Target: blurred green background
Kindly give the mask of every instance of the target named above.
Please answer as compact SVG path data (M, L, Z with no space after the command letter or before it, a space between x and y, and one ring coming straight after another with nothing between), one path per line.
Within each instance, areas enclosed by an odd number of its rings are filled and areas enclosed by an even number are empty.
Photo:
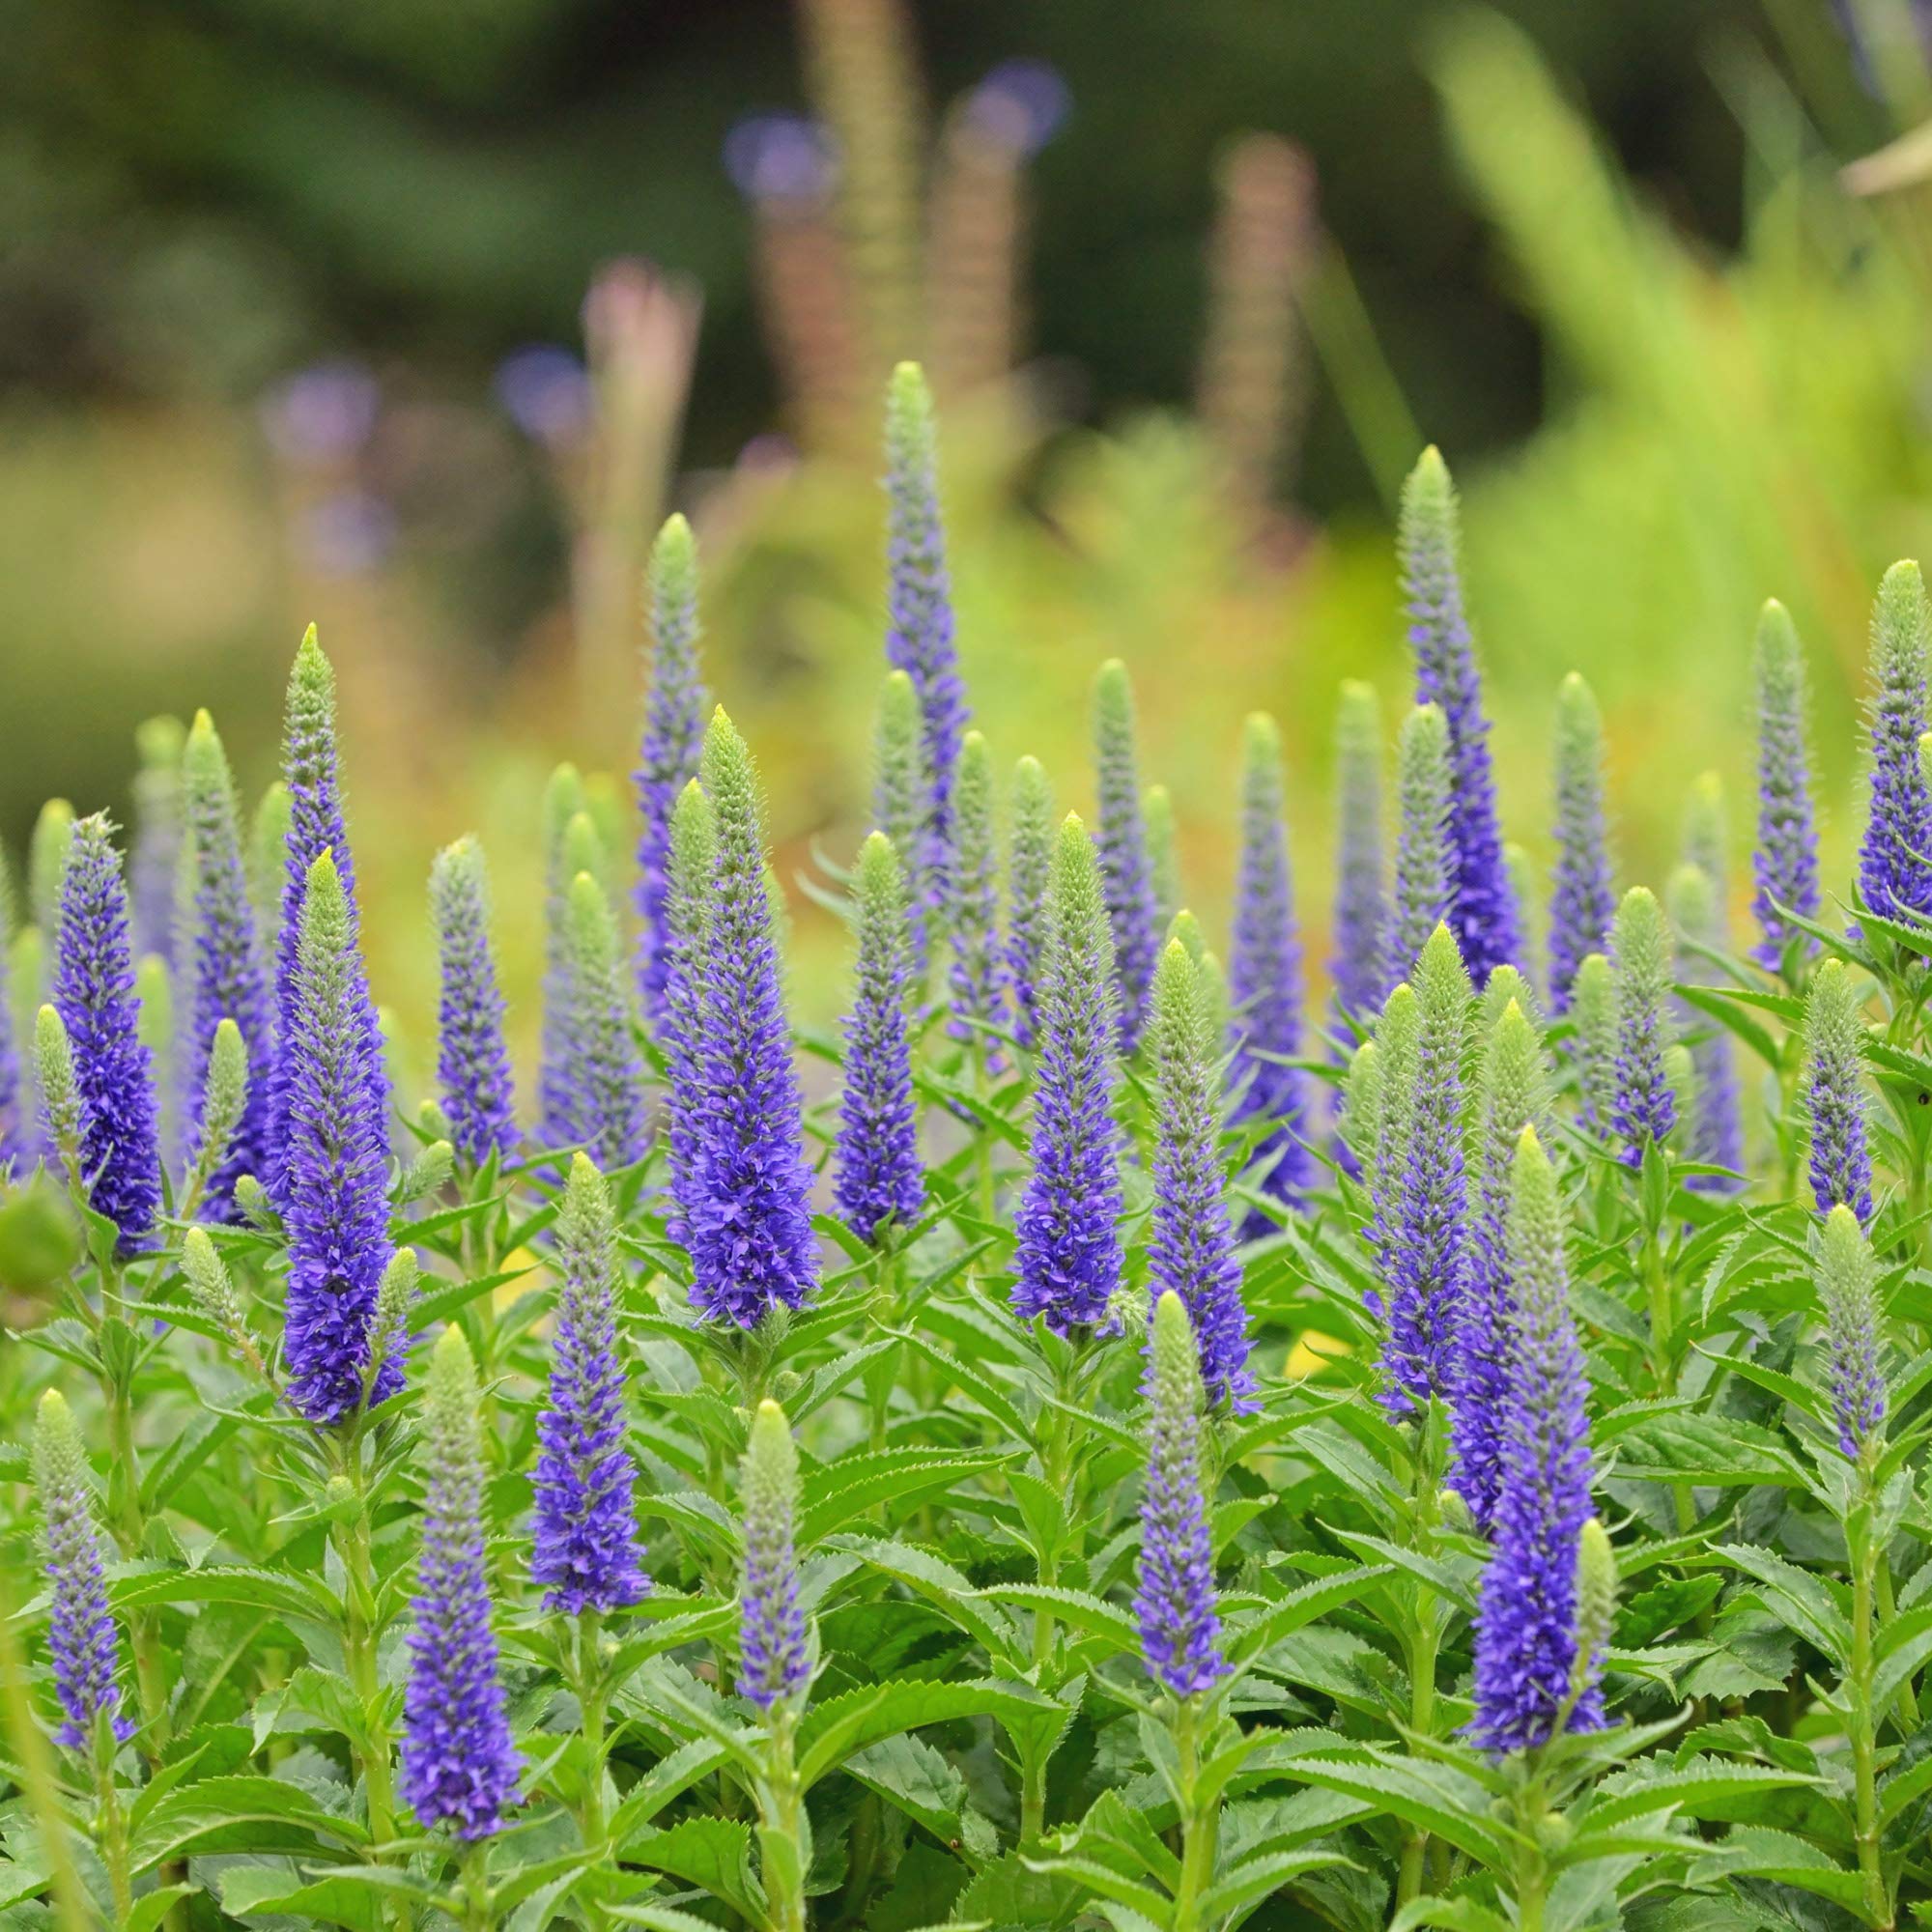
M1088 799L1084 691L1100 657L1125 657L1141 696L1146 773L1176 795L1189 895L1214 919L1226 894L1235 735L1247 709L1276 710L1291 749L1293 844L1315 953L1326 920L1328 729L1337 679L1373 677L1394 724L1406 683L1390 543L1391 496L1422 440L1440 442L1465 492L1469 587L1490 674L1510 832L1544 865L1549 710L1562 673L1583 668L1605 703L1626 870L1661 879L1690 778L1715 767L1732 791L1738 916L1747 890L1750 627L1765 595L1788 602L1812 651L1828 841L1850 849L1865 601L1886 562L1928 546L1928 235L1912 137L1929 104L1913 0L1525 1L1501 9L1279 0L799 0L644 6L565 0L0 0L0 838L17 855L43 796L128 815L135 724L210 704L251 793L271 775L285 666L311 617L342 673L354 830L372 898L378 993L410 1017L430 1003L420 888L434 846L473 827L492 850L513 990L535 985L537 793L559 756L620 774L635 723L636 559L665 507L690 508L706 554L712 680L764 760L785 876L844 860L863 831L884 598L872 401L891 358L928 357L940 387L963 661L998 761L1040 753L1071 805ZM837 928L799 897L807 1016L835 1009ZM796 112L826 127L817 177L765 122Z

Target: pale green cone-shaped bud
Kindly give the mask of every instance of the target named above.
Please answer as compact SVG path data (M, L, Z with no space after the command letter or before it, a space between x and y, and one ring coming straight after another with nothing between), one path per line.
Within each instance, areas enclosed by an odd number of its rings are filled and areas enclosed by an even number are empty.
M447 1139L439 1139L424 1146L412 1160L402 1176L396 1197L399 1205L407 1205L437 1194L447 1184L454 1171L454 1148Z
M1690 1119L1694 1115L1698 1102L1699 1090L1695 1061L1689 1047L1679 1041L1663 1049L1662 1064L1664 1080L1674 1099L1675 1115L1678 1120Z
M1405 974L1411 972L1429 937L1450 909L1453 894L1452 853L1449 840L1450 786L1449 741L1446 718L1438 705L1416 706L1404 723L1398 746L1398 796L1400 812L1392 913L1391 966Z
M1614 1548L1599 1519L1591 1517L1582 1524L1577 1551L1576 1626L1577 1645L1569 1694L1573 1706L1599 1681L1614 1626L1618 1590L1618 1571Z
M1627 1161L1634 1163L1647 1144L1662 1145L1681 1114L1673 1099L1680 1084L1664 1062L1674 1037L1669 1007L1673 945L1662 907L1648 889L1636 886L1625 894L1613 926L1611 952L1615 980L1616 1038L1611 1123Z
M602 885L590 869L579 869L570 882L564 909L562 952L572 993L573 1076L587 1110L588 1150L606 1170L628 1164L642 1152L644 1121L642 1074L632 1037L630 988L615 919Z
M566 868L564 854L565 836L574 818L585 810L585 795L582 775L575 765L566 761L555 767L547 781L541 807L540 825L548 886L553 895L563 895L578 868Z
M196 1181L203 1184L226 1158L246 1104L249 1073L247 1052L239 1028L231 1018L219 1020L211 1047L201 1108L200 1142L193 1154L193 1174Z
M182 1254L182 1272L196 1305L232 1339L239 1343L246 1340L246 1328L242 1306L227 1267L204 1226L192 1226L185 1236Z
M135 968L136 1036L147 1049L156 1067L167 1067L173 1064L175 1036L173 981L167 961L157 953L146 953L138 961ZM171 1149L179 1145L175 1081L165 1079L158 1083L158 1101L163 1146Z
M882 685L874 723L872 812L874 825L892 843L905 872L917 971L925 972L930 943L925 914L930 895L932 786L927 762L923 710L910 673L896 668L888 673Z
M1392 991L1384 1008L1375 1036L1378 1103L1375 1110L1376 1142L1373 1162L1364 1162L1374 1175L1378 1200L1406 1174L1415 1131L1415 1091L1419 1070L1421 1008L1414 988L1405 981Z
M1878 1264L1869 1240L1852 1208L1841 1203L1833 1208L1818 1237L1815 1279L1826 1321L1829 1382L1842 1452L1855 1458L1880 1429L1887 1411L1888 1392L1882 1350L1883 1313L1878 1293Z
M1381 1061L1375 1039L1362 1041L1351 1055L1345 1079L1340 1129L1344 1142L1354 1154L1365 1183L1375 1188L1381 1092Z
M448 1117L440 1103L433 1097L426 1097L418 1103L417 1124L424 1135L433 1140L451 1139L451 1128Z
M1179 940L1199 971L1203 997L1216 1041L1226 1039L1230 1007L1226 974L1219 958L1207 945L1205 933L1196 916L1188 909L1182 908L1175 913L1166 934L1169 939Z
M741 1691L765 1711L797 1696L809 1685L811 1663L803 1612L798 1601L798 1571L795 1540L800 1483L797 1452L784 1412L778 1403L766 1398L753 1415L741 1469L744 1564L740 1601Z
M1176 818L1171 794L1164 784L1148 785L1142 798L1151 860L1156 908L1163 927L1169 924L1181 906L1182 898Z
M1543 1023L1542 1011L1533 987L1515 966L1504 964L1495 968L1481 994L1478 1022L1479 1037L1486 1039L1492 1034L1497 1023L1512 1003L1517 1005L1540 1034Z
M999 845L995 821L994 781L984 736L971 729L962 737L952 800L952 852L948 877L951 1006L960 1021L1001 1028L1006 1020L1003 957L997 929L1000 904ZM992 1038L962 1023L953 1029L989 1066L999 1058Z
M50 940L57 929L61 889L73 838L74 812L70 801L55 797L43 805L32 833L29 849L29 902L34 922Z
M1722 781L1717 773L1705 772L1694 781L1687 799L1683 826L1683 862L1700 869L1710 882L1714 912L1720 925L1728 878L1728 824ZM1715 937L1706 943L1722 943Z
M1495 1204L1499 1218L1507 1214L1508 1175L1519 1138L1525 1127L1534 1128L1540 1136L1547 1134L1551 1087L1550 1072L1540 1029L1519 1001L1512 999L1490 1032L1484 1049L1481 1088L1485 1144L1484 1181L1486 1189L1492 1165L1495 1181Z
M412 1250L399 1247L391 1256L380 1279L370 1324L367 1378L371 1386L380 1366L403 1360L412 1314L419 1294L420 1267ZM469 1360L466 1347L464 1358L467 1365Z
M71 1165L77 1158L81 1128L81 1100L76 1082L71 1042L65 1026L56 1009L44 1004L38 1009L34 1039L37 1081L52 1140Z
M256 1177L244 1174L238 1179L235 1193L237 1205L247 1221L257 1228L268 1229L275 1225L276 1217L272 1205L269 1200L263 1182Z
M596 820L587 810L581 810L571 815L565 826L559 850L559 861L563 878L574 880L579 873L588 872L602 887L605 883L606 847Z
M1006 961L1015 1037L1024 1048L1035 1042L1035 1015L1041 951L1044 946L1052 858L1056 835L1052 784L1040 761L1029 755L1018 760L1012 781L1008 874L1009 901Z
M1918 763L1921 781L1928 788L1932 790L1932 730L1920 735L1918 741Z
M601 770L585 776L583 810L589 815L597 837L597 849L601 857L600 881L614 898L617 889L613 856L624 849L628 839L627 825L628 804L623 787L612 774Z
M1606 954L1596 952L1587 954L1579 965L1573 988L1571 1015L1576 1034L1572 1048L1577 1074L1580 1124L1600 1137L1607 1138L1610 1131L1610 1110L1615 1082L1616 1012L1614 977Z

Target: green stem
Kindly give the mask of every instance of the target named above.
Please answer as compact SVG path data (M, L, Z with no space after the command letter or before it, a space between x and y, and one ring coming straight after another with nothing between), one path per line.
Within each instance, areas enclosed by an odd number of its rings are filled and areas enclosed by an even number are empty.
M1414 1616L1404 1645L1411 1684L1410 1727L1420 1737L1434 1734L1436 1665L1441 1634L1439 1605L1433 1592L1416 1583ZM1412 1545L1420 1555L1430 1553L1438 1494L1442 1417L1441 1405L1433 1401L1419 1427L1412 1504ZM1399 1877L1398 1905L1406 1904L1421 1894L1430 1837L1425 1830L1415 1829L1405 1840Z
M782 1701L771 1713L767 1775L763 1782L764 1814L762 1874L769 1903L773 1932L806 1932L807 1920L804 1889L806 1862L802 1829L803 1800L796 1770L793 1734L794 1715Z
M1895 1597L1889 1556L1882 1547L1876 1556L1875 1577L1878 1614L1884 1626L1890 1626L1897 1614ZM1916 1732L1920 1723L1919 1706L1912 1680L1909 1674L1901 1684L1897 1693L1899 1713L1906 1733ZM1874 1712L1874 1724L1882 1719L1883 1714Z
M487 1872L490 1839L483 1837L465 1847L461 1856L460 1888L465 1932L491 1932L494 1924Z
M1180 1874L1175 1899L1173 1932L1201 1932L1201 1902L1211 1882L1215 1859L1218 1818L1216 1806L1200 1807L1195 1789L1199 1772L1198 1710L1193 1696L1177 1700L1173 1730L1179 1762L1179 1782L1182 1797L1180 1827L1182 1843Z
M363 1778L373 1859L380 1863L387 1858L386 1846L395 1836L395 1803L390 1743L379 1677L377 1597L367 1493L362 1488L356 1437L353 1432L344 1445L345 1471L357 1486L357 1511L348 1522L338 1525L338 1542L345 1572L344 1648L351 1683L362 1715L364 1737L356 1754ZM403 1904L397 1899L390 1910L397 1925L406 1923Z
M1856 1791L1856 1843L1866 1915L1874 1927L1888 1927L1892 1923L1881 1864L1876 1791L1875 1714L1872 1708L1874 1557L1867 1532L1860 1532L1853 1552L1853 1649L1846 1687Z
M607 1687L599 1652L601 1617L593 1608L581 1612L577 1621L577 1670L582 1732L586 1747L585 1785L580 1815L580 1830L586 1851L604 1845L607 1833L604 1804Z
M98 1828L101 1856L108 1874L114 1908L114 1924L125 1926L132 1911L132 1890L127 1820L114 1772L115 1747L110 1718L104 1714L97 1719L94 1745L96 1784L99 1812Z

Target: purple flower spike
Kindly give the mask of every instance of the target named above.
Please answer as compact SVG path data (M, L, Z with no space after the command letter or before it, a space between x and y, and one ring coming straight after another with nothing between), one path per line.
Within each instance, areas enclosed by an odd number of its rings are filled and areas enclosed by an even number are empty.
M118 1637L108 1605L98 1527L82 1442L71 1411L58 1390L48 1389L41 1400L34 1435L33 1465L42 1513L42 1548L50 1589L49 1639L56 1691L67 1720L55 1733L57 1743L78 1750L91 1747L99 1717L114 1713L120 1701ZM136 1728L128 1718L111 1717L113 1739L126 1742Z
M1344 1019L1364 1026L1373 1020L1389 989L1383 941L1388 918L1384 877L1380 722L1375 692L1367 683L1351 682L1343 685L1336 735L1337 881L1333 923L1335 952L1330 967L1336 1005Z
M1006 984L1011 1000L1014 1036L1020 1045L1029 1050L1036 1045L1038 976L1047 929L1054 844L1052 787L1040 761L1027 755L1019 760L1012 782L1009 866L1009 912L1006 959Z
M498 1831L504 1810L516 1802L521 1766L510 1733L505 1696L497 1675L497 1643L492 1625L483 1511L484 1486L475 1371L461 1331L445 1327L433 1357L424 1406L422 1558L412 1608L412 1656L401 1754L401 1793L425 1828L446 1826L459 1842L471 1842Z
M290 1403L317 1428L340 1423L363 1402L366 1381L371 1403L384 1401L401 1386L401 1358L388 1355L369 1377L369 1350L379 1284L390 1256L385 1157L371 1108L370 1039L363 1021L371 1003L346 894L331 853L325 850L311 867L301 903L297 980L291 1029L283 1040L289 1127L286 1220L290 1259L284 1349Z
M684 517L672 516L656 540L650 569L652 652L644 725L635 786L641 821L638 849L639 980L646 1017L654 1026L663 1019L668 940L667 922L671 818L686 784L698 776L707 700L698 662L697 566L695 539Z
M1569 1011L1572 985L1585 956L1605 951L1615 911L1605 828L1603 723L1594 694L1579 674L1567 676L1558 696L1555 737L1556 856L1549 898L1548 958L1550 1009L1558 1017Z
M744 1567L740 1609L741 1694L762 1711L799 1694L810 1683L811 1656L800 1596L794 1529L799 1487L797 1453L784 1413L776 1401L763 1400L753 1419L742 1469Z
M1062 1336L1119 1326L1109 1305L1122 1280L1120 1135L1112 1111L1116 1085L1116 982L1112 941L1094 848L1077 815L1067 815L1055 849L1051 907L1039 986L1031 1172L1016 1213L1017 1241L1011 1307L1022 1321L1039 1316Z
M707 732L702 770L716 823L716 865L707 910L699 995L703 1030L696 1042L701 1098L682 1211L682 1231L693 1261L693 1305L707 1316L753 1328L775 1307L798 1308L818 1283L818 1261L810 1215L811 1175L805 1158L801 1094L792 1056L761 822L757 779L749 749L721 707Z
M1596 1679L1601 1636L1579 1615L1579 1563L1592 1515L1586 1377L1570 1306L1563 1208L1554 1174L1533 1129L1525 1128L1514 1161L1509 1236L1510 1272L1517 1313L1505 1428L1502 1477L1493 1528L1494 1553L1482 1580L1476 1628L1473 1738L1493 1754L1542 1746L1559 1727L1578 1733L1601 1728L1605 1719Z
M892 1228L902 1234L917 1219L924 1193L912 1078L909 1011L912 962L907 895L902 868L890 839L874 831L862 847L853 881L858 950L853 1005L845 1022L846 1056L836 1158L836 1196L841 1215L861 1238L877 1245Z
M1613 924L1611 964L1614 981L1615 1047L1608 1114L1611 1132L1622 1144L1621 1158L1628 1167L1640 1167L1647 1145L1662 1145L1676 1122L1677 1101L1665 1070L1665 1051L1672 1043L1667 1006L1670 939L1662 910L1649 890L1638 886L1626 893Z
M1805 1064L1801 1105L1808 1126L1808 1173L1818 1212L1825 1216L1838 1204L1849 1207L1861 1226L1869 1224L1873 1213L1872 1170L1861 1053L1864 1026L1861 1004L1849 968L1835 958L1821 963L1810 986L1805 1022Z
M1802 647L1789 615L1776 599L1765 605L1757 631L1754 667L1758 710L1758 836L1753 861L1756 888L1754 909L1763 936L1753 957L1775 971L1794 938L1801 942L1801 957L1808 958L1817 944L1789 922L1786 912L1815 919L1820 906L1817 845L1806 718L1807 700L1805 669Z
M1157 1126L1152 1177L1154 1200L1148 1262L1155 1293L1169 1289L1179 1295L1200 1339L1202 1378L1209 1401L1241 1411L1254 1408L1255 1378L1248 1368L1248 1324L1219 1151L1221 1098L1215 1021L1202 969L1179 937L1166 946L1156 976L1150 1039L1157 1107Z
M1120 987L1119 1027L1121 1053L1130 1056L1139 1041L1159 948L1159 914L1138 767L1132 690L1123 664L1112 659L1101 667L1093 688L1098 813L1096 844Z
M1240 805L1241 836L1229 970L1232 1118L1235 1124L1270 1123L1253 1157L1259 1189L1286 1208L1300 1209L1315 1177L1315 1162L1307 1145L1307 1098L1301 1070L1284 1063L1301 1052L1302 1014L1301 957L1285 833L1281 740L1272 718L1251 714L1244 729ZM1254 1240L1277 1231L1277 1218L1256 1208L1245 1218L1243 1236Z
M1881 1427L1887 1411L1887 1387L1881 1357L1882 1314L1877 1283L1878 1265L1869 1241L1852 1210L1841 1203L1831 1210L1819 1239L1816 1265L1817 1285L1826 1319L1829 1377L1841 1451L1856 1459Z
M533 1579L549 1586L545 1605L569 1615L611 1613L637 1602L650 1587L639 1566L633 1494L635 1474L625 1443L625 1379L617 1347L615 1313L618 1273L615 1221L606 1182L582 1151L574 1155L557 1229L558 1296L548 1402L538 1421L540 1451L534 1478Z
M1860 858L1859 888L1863 903L1881 916L1905 920L1932 916L1932 798L1920 761L1919 741L1927 726L1927 661L1932 629L1918 565L1907 561L1894 564L1886 574L1878 593L1872 624L1872 662L1870 809Z
M1204 1493L1200 1435L1201 1386L1194 1335L1181 1297L1169 1290L1156 1302L1151 1335L1149 1453L1142 1506L1142 1544L1135 1606L1147 1671L1171 1694L1181 1699L1207 1690L1229 1671L1218 1647L1219 1622L1209 1526Z
M502 1027L504 1008L491 938L489 885L482 847L469 836L442 849L433 864L429 896L440 968L438 1047L439 1089L453 1146L461 1160L477 1169L494 1157L511 1158L519 1142L513 1108L511 1065Z
M1463 605L1458 504L1447 467L1434 446L1425 451L1404 487L1399 545L1417 675L1417 702L1439 704L1447 721L1452 777L1449 832L1453 880L1451 927L1472 981L1479 991L1496 965L1520 962L1517 908L1504 859L1473 639Z
M153 1226L161 1201L156 1103L149 1050L139 1039L127 890L104 813L76 821L62 882L51 1002L70 1037L80 1110L80 1160L92 1207L116 1224L122 1255L134 1253Z

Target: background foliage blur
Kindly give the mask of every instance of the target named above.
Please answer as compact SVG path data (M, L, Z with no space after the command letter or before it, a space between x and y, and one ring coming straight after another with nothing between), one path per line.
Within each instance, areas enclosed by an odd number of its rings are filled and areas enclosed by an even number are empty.
M1328 734L1336 679L1374 677L1394 722L1406 686L1389 535L1391 491L1423 439L1440 442L1465 490L1470 585L1491 673L1510 829L1542 864L1549 709L1562 673L1584 668L1606 706L1628 869L1662 877L1689 779L1714 766L1730 785L1741 893L1749 804L1748 637L1764 595L1789 603L1813 657L1829 837L1850 843L1865 608L1886 562L1931 549L1927 242L1913 136L1929 104L1913 0L1625 0L1617 6L1089 0L717 0L644 8L589 0L0 0L0 836L15 854L43 796L126 810L135 724L210 703L250 786L270 776L286 663L310 617L343 673L352 809L368 846L378 988L409 1016L429 1003L420 882L435 845L473 827L492 851L513 989L535 985L536 795L559 756L621 775L636 711L636 559L663 508L690 507L705 550L712 679L764 759L785 876L848 856L863 830L883 603L874 402L885 363L917 353L939 383L962 651L998 759L1037 751L1073 805L1086 803L1085 687L1101 656L1126 658L1142 700L1147 773L1176 796L1190 897L1219 909L1240 716L1274 709L1293 761L1294 845L1315 950L1326 916ZM837 930L800 902L807 956L837 957ZM807 1009L822 1022L835 986L807 969Z

